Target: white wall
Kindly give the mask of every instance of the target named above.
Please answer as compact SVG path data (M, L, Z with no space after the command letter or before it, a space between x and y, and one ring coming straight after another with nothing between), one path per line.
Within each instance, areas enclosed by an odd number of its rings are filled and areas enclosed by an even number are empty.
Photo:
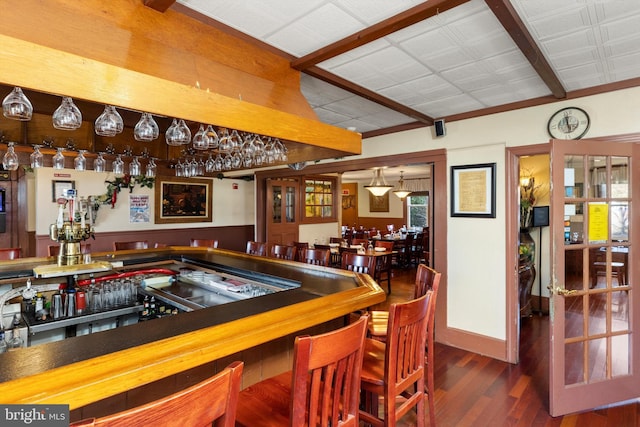
M580 107L590 115L591 123L587 138L640 132L640 87L619 91L460 121L447 123L447 135L442 138L435 138L430 127L367 139L363 144L363 154L348 159L389 156L401 153L418 152L446 148L448 166L481 163L497 163L497 214L496 219L448 218L448 252L449 262L447 274L448 292L448 326L498 339L506 339L506 279L505 274L507 249L505 245L506 219L506 209L517 209L517 206L505 207L505 147L536 144L548 142L547 123L552 114L561 108L572 106ZM548 244L548 237L542 242Z
M114 209L109 205L102 205L98 212L96 223L96 232L104 232L176 228L185 228L230 226L255 224L255 197L254 184L240 179L218 179L210 178L213 182L213 209L211 222L186 223L182 224L155 224L154 217L155 189L143 188L136 186L132 194L137 195L149 195L151 217L149 223L129 223L129 192L125 189L120 192ZM113 180L112 173L97 173L93 171L78 172L72 169L56 170L52 168L41 168L34 170L34 185L28 187L29 221L28 231L35 231L37 235L48 235L49 225L55 222L57 215L57 205L52 199L52 180L75 181L75 186L79 196L98 195L105 194L107 190L105 180ZM233 184L237 184L238 189L233 189Z

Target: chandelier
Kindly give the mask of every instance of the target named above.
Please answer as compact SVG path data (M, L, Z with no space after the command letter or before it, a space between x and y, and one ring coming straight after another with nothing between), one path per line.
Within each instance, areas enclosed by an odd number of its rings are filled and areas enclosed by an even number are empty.
M411 191L406 189L404 184L403 175L403 171L400 171L399 188L398 190L394 190L393 193L398 197L401 199L405 199L410 193L411 195Z
M393 186L387 184L380 168L376 168L374 171L374 176L370 184L363 187L368 190L375 196L380 197L387 193Z

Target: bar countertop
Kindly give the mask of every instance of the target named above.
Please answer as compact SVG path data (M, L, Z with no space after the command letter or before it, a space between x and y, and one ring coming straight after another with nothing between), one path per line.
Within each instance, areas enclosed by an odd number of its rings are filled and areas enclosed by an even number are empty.
M180 247L93 254L94 259L112 262L117 270L175 262L207 268L224 266L267 275L300 283L300 287L255 298L201 309L151 321L0 354L0 393L3 403L29 403L69 404L72 410L131 389L233 354L309 327L329 321L384 301L386 293L368 276L346 271L260 257L219 249ZM36 266L56 262L51 258L27 258L0 263L0 279L16 278L17 282L24 282Z

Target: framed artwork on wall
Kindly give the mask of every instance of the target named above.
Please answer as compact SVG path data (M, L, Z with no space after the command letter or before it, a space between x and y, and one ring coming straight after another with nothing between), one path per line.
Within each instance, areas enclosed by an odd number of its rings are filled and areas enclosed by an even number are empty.
M175 223L208 222L212 222L212 181L192 178L166 177L156 177L155 196L155 223L159 224L164 223Z
M370 212L389 212L389 191L382 196L376 196L369 192L369 208Z
M488 164L480 164L457 166L451 166L451 217L459 217L496 218L496 163L490 163Z
M55 202L60 198L66 198L66 194L67 190L75 189L75 181L65 180L52 180L52 201Z

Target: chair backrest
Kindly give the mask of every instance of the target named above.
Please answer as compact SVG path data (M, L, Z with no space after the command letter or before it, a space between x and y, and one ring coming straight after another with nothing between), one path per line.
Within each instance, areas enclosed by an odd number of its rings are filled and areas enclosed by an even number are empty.
M287 260L291 260L291 261L295 260L296 252L296 247L294 246L276 244L272 244L269 248L269 257L274 258Z
M330 243L342 243L342 242L344 239L340 237L330 237L329 240Z
M330 255L331 257L330 249L321 249L316 248L312 249L306 249L303 254L302 262L309 264L319 265L324 266L330 266Z
M388 251L390 252L393 251L394 247L394 242L390 241L386 241L376 240L374 238L374 247L383 247Z
M309 242L296 242L294 241L292 245L296 247L296 251L295 260L298 261L303 261L302 256L303 258L304 252L309 246Z
M210 378L184 390L144 405L115 414L95 419L92 424L89 420L84 420L77 423L71 423L70 427L87 426L98 426L102 427L119 426L173 426L177 425L188 426L199 426L212 425L215 419L215 426L226 427L231 427L235 425L235 416L239 392L241 385L243 366L243 362L233 362L222 371Z
M128 241L124 242L122 241L118 242L114 242L113 245L115 251L122 250L144 249L148 249L148 240L142 241Z
M314 244L314 248L316 249L329 250L331 249L331 246L327 244Z
M375 271L376 261L374 256L359 254L347 251L342 253L341 264L341 268L346 270L353 271L359 273L369 274L371 277L375 277Z
M419 264L417 268L414 291L414 298L418 298L426 294L427 291L431 290L434 294L432 298L436 299L441 277L441 273L424 264Z
M296 338L294 346L294 361L292 375L292 404L290 426L329 426L358 427L359 413L360 376L363 360L364 343L368 316L365 315L355 322L340 329L316 336L301 336Z
M17 259L22 257L21 248L1 248L0 251L0 260L10 260Z
M368 239L364 238L353 238L351 241L351 245L363 245L366 247L368 244Z
M427 328L432 291L428 291L424 296L401 303L395 303L390 305L387 332L387 342L385 348L385 386L388 391L388 396L398 396L414 383L418 382L417 393L422 394L424 390L425 364ZM412 388L411 393L416 393Z
M205 247L218 248L218 244L219 244L218 240L212 239L201 239L191 238L190 241L190 246L193 247Z
M247 242L246 253L249 254L261 256L265 256L266 255L265 250L266 252L266 244L262 242L250 241Z

